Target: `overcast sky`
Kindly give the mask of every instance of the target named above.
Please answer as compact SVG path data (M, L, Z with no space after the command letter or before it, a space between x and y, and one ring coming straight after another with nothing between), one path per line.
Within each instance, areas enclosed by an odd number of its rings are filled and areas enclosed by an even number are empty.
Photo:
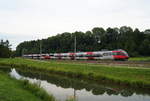
M11 44L13 44L12 48L15 49L16 45L17 45L21 42L26 40L46 38L50 36L65 32L85 31L90 30L94 27L101 27L105 28L112 27L130 26L133 28L138 28L142 31L150 28L150 0L0 0L0 39L6 39L10 40Z

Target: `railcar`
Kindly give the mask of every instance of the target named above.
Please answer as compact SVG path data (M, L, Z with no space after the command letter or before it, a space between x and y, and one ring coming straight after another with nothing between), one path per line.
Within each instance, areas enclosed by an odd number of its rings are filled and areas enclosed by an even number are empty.
M112 51L99 51L89 52L85 52L69 53L56 53L52 54L54 53L46 54L33 54L23 55L23 57L35 59L61 59L76 60L98 60L103 59L118 60L127 60L129 57L126 51L122 50L116 50Z
M26 54L22 56L25 58L36 59L50 59L50 55L48 54Z

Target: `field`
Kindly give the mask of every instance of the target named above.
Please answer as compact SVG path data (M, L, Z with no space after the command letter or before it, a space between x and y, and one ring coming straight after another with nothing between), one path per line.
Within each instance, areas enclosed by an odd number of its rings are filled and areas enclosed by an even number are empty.
M130 61L149 61L150 63L150 57L133 57L128 60Z
M107 65L109 66L104 65L84 63L70 62L66 61L44 61L25 59L19 58L16 58L12 59L0 59L0 65L5 65L20 68L32 71L37 70L45 72L61 74L59 75L65 75L70 77L83 78L89 79L97 81L101 81L105 82L105 81L113 83L124 84L129 86L145 88L150 88L150 69L148 68L138 68L126 66L115 66Z
M130 68L142 68L140 67L145 68L150 68L150 60L147 60L150 58L145 58L141 57L143 58L131 58L127 61L121 61L107 60L84 60L72 61L60 60L57 62L71 63L69 62L73 63L77 63L78 64L83 63L94 64L108 66L116 66L114 67L118 66L122 66Z
M44 90L39 88L35 85L28 83L28 81L22 81L16 80L12 78L11 78L6 74L0 71L0 101L55 101L53 97L53 96L48 95Z

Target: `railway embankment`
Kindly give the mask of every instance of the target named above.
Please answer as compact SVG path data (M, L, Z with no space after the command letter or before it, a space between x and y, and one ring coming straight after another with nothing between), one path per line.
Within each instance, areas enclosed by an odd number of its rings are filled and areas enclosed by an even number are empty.
M24 70L31 71L36 71L49 73L53 74L52 73L66 76L74 78L87 79L104 83L110 83L128 86L135 87L139 87L145 89L150 89L150 69L148 68L128 68L128 66L113 66L107 65L109 66L104 65L90 64L85 63L69 62L64 62L58 61L60 62L54 61L36 61L28 59L16 58L12 59L0 59L0 65L13 67L14 68L20 68Z

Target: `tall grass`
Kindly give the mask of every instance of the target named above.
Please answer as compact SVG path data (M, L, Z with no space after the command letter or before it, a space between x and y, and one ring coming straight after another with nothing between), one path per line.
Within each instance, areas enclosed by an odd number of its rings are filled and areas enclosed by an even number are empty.
M24 89L28 90L29 91L33 94L39 98L43 101L56 101L54 97L53 96L48 94L44 89L39 87L37 84L32 84L28 82L30 81L26 80L23 80L22 82Z

